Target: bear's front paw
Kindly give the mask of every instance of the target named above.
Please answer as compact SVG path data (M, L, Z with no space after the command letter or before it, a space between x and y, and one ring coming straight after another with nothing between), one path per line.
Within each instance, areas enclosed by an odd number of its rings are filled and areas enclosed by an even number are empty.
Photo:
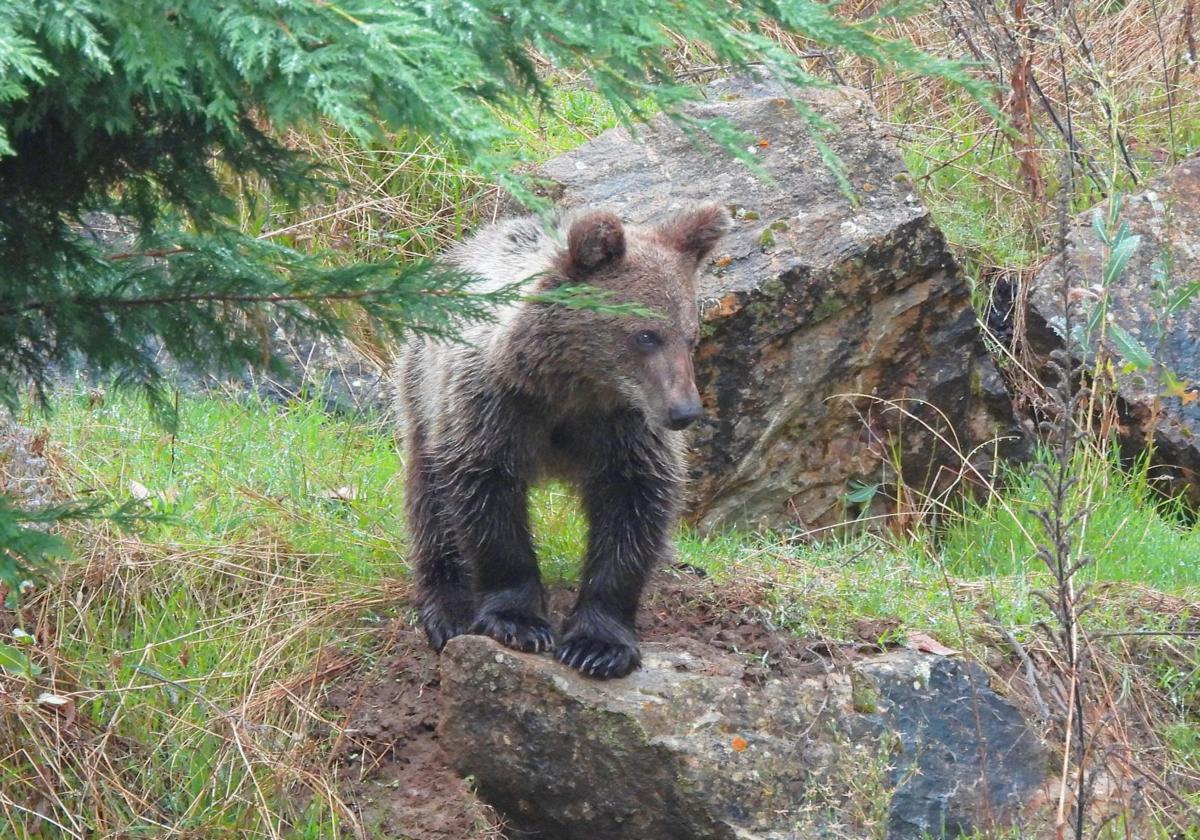
M449 606L439 603L429 603L421 611L421 620L430 645L439 654L450 639L468 632L473 616L474 609L468 605L457 605Z
M556 657L559 661L577 670L586 675L600 679L608 679L626 676L641 664L640 652L637 646L617 641L584 636L576 636L565 639L559 648Z
M481 614L470 629L470 633L488 636L510 648L529 653L539 653L554 649L554 635L550 625L544 618L526 613L510 611L498 611Z

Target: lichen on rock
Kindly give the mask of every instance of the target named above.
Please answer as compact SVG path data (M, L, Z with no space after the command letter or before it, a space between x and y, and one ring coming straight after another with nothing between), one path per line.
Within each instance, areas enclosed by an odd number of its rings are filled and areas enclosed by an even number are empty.
M480 636L452 639L443 654L441 742L459 771L472 776L479 791L517 830L558 840L614 840L634 837L667 840L790 840L802 837L886 837L892 840L962 836L985 823L1031 826L1050 767L1045 748L1011 703L994 692L980 668L955 659L908 651L894 651L815 677L771 678L760 686L743 680L744 666L735 656L695 655L677 650L647 649L643 668L626 679L603 682L586 679L545 657L516 653Z

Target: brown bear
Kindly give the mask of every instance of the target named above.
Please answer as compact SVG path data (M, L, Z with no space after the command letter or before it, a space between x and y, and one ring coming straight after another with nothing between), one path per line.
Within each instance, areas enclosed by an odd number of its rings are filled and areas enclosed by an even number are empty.
M393 379L407 446L407 514L423 624L432 647L439 650L455 635L478 632L523 652L557 649L557 659L591 677L623 677L640 664L634 617L648 572L668 550L680 503L683 474L681 431L702 414L691 358L699 331L694 275L730 224L722 208L708 204L683 211L655 227L627 227L612 213L594 211L567 217L549 231L534 217L507 220L485 228L444 255L448 263L479 277L476 289L492 290L523 281L529 292L585 283L611 293L611 302L634 304L654 317L610 313L527 299L502 308L493 322L468 327L459 343L416 338L402 350ZM580 592L556 646L530 535L527 498L532 484L552 476L577 485L590 526Z

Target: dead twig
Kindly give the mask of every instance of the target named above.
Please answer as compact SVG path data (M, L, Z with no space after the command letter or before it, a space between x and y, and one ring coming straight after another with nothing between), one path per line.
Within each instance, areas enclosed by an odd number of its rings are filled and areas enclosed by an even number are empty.
M1030 694L1040 718L1047 721L1052 719L1052 715L1041 694L1040 687L1040 680L1034 663L1024 647L1001 622L988 614L984 620L1002 636L1021 661L1025 671L1027 683L1030 689Z

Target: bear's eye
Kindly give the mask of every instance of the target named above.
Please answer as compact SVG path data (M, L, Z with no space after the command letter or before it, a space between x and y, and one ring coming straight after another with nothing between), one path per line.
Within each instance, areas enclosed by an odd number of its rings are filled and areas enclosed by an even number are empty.
M658 347L661 343L661 338L656 332L647 330L641 332L636 335L636 341L638 345L646 349L652 349Z

